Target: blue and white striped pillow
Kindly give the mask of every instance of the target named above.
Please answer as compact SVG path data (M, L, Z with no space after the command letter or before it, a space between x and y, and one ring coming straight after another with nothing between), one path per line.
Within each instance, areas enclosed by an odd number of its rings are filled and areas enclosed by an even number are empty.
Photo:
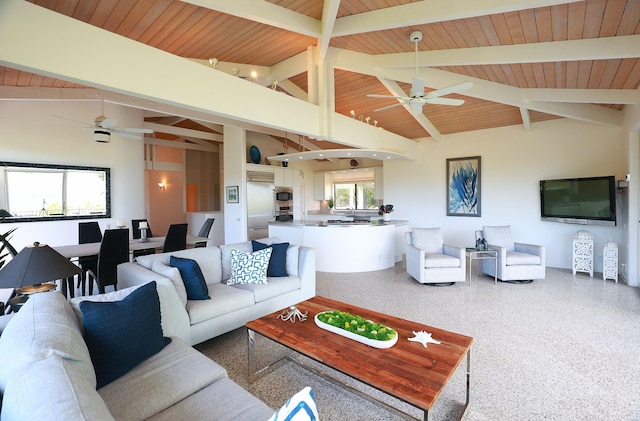
M245 252L235 249L231 249L231 275L227 283L228 285L235 284L267 284L267 270L273 248L267 248L256 252Z
M319 417L316 404L314 392L311 388L307 386L288 400L268 421L318 421Z

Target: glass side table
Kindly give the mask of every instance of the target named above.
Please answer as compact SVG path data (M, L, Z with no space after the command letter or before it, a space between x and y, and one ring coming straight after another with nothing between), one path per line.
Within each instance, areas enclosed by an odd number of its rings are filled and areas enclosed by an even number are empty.
M497 251L491 249L483 250L476 248L466 248L466 256L469 262L467 273L468 273L469 285L471 285L471 274L472 264L473 260L486 260L493 259L495 267L494 274L494 283L497 284Z

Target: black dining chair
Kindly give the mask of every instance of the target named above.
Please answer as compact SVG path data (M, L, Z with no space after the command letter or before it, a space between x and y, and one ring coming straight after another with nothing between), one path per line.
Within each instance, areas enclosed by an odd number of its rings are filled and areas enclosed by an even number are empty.
M129 261L129 230L125 228L123 229L111 229L105 231L99 252L96 271L90 271L89 274L97 284L99 293L104 293L107 286L113 286L117 291L117 267L118 265ZM89 282L89 294L93 294L93 281Z
M78 223L78 244L97 243L102 241L103 236L100 228L98 222L93 221L91 222L82 222ZM90 256L83 256L78 258L78 266L84 271L79 275L77 288L79 288L82 295L86 295L86 287L87 273L91 271L96 274L97 268L98 255L94 255Z
M210 231L215 220L215 218L207 218L203 225L202 226L198 234L198 237L201 237L208 238L209 236ZM207 243L207 241L202 241L195 243L194 247L206 247Z
M132 219L132 235L133 239L141 239L141 231L139 227L139 222L147 222L147 238L153 237L151 229L147 219ZM156 249L151 248L147 249L133 250L133 261L136 257L145 255L154 254Z
M170 252L182 250L186 249L186 243L187 231L188 223L182 223L180 224L171 224L168 231L163 247L163 252Z

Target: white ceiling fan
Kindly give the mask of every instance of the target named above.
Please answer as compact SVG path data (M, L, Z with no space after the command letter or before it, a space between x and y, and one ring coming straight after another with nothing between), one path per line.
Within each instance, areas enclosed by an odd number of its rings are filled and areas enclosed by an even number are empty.
M466 82L457 84L425 93L424 91L425 85L424 79L418 77L418 43L422 38L422 32L415 31L410 34L410 40L414 42L415 46L415 67L416 75L411 81L411 89L409 97L405 97L389 95L368 94L367 97L378 98L395 98L401 101L395 104L376 109L373 111L381 111L407 103L411 106L412 114L416 115L421 113L424 104L433 104L458 106L463 104L465 100L448 98L443 98L443 96L471 88L474 85L470 82Z
M93 129L93 137L94 141L104 143L109 143L110 141L111 134L119 135L131 139L142 139L143 135L153 133L153 130L140 128L127 128L117 127L117 120L104 116L104 93L101 99L101 115L95 118L93 124L81 122L63 117L58 117L82 124L86 128Z

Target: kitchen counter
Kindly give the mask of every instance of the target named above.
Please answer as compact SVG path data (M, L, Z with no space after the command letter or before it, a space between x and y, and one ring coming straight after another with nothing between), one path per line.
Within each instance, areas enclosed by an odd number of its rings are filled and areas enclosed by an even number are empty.
M316 270L323 272L344 273L365 272L385 269L393 267L397 261L401 261L404 250L404 234L409 228L408 221L398 220L393 220L389 222L375 221L368 223L345 222L341 223L328 223L324 221L306 220L296 220L289 222L269 222L269 237L279 237L282 241L314 248L316 252Z

